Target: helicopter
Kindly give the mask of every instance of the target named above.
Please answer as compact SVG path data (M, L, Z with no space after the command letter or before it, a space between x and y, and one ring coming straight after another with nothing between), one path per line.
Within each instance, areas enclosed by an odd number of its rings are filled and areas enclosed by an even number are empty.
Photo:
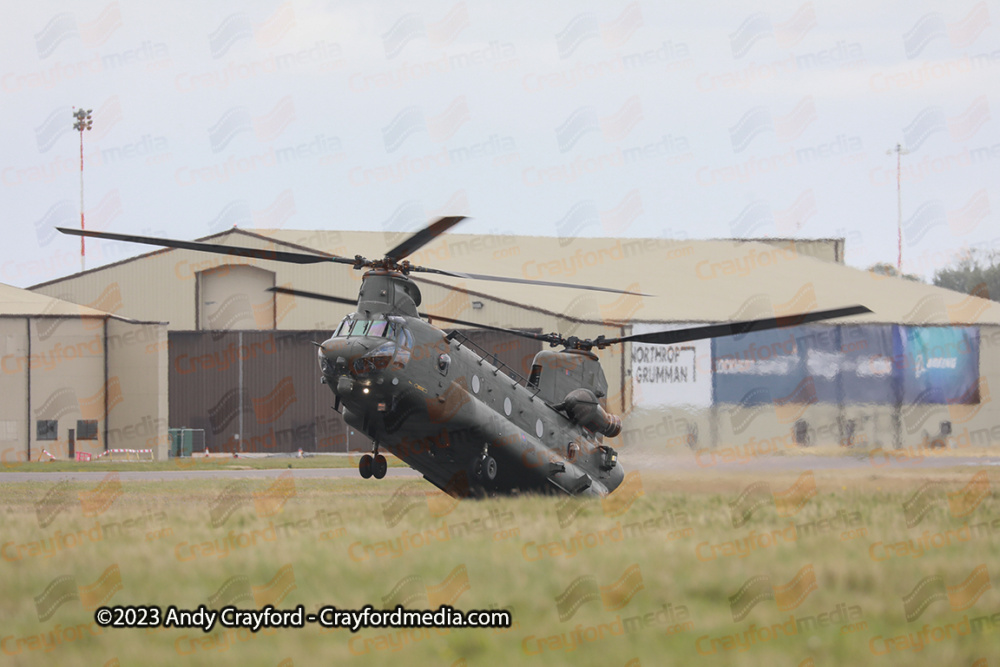
M338 263L365 270L357 300L274 286L272 292L354 306L326 341L316 342L320 379L333 393L334 407L349 425L369 436L373 449L359 458L360 477L383 479L389 465L381 449L393 454L441 490L457 498L522 493L545 493L602 497L616 490L626 475L616 450L604 441L621 433L622 420L607 410L608 383L595 350L630 342L668 345L692 340L743 334L872 312L860 305L793 315L607 338L602 335L592 339L503 328L420 312L421 294L413 274L429 273L459 278L650 296L636 292L596 286L458 272L413 265L405 258L464 220L464 215L439 218L387 251L382 259L352 258L318 252L313 254L65 228L56 228L66 234L299 264ZM535 355L527 379L482 349L456 329L447 332L433 325L432 320L530 338L560 349L543 349Z

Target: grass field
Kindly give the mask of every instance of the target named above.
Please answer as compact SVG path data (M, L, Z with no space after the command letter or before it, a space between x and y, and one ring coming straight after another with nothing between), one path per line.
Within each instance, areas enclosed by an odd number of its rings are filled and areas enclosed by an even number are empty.
M94 460L87 462L63 460L13 461L0 463L0 471L37 472L80 472L95 471L99 472L146 471L222 470L328 468L357 468L359 454L345 455L308 455L302 458L292 456L263 456L247 455L237 458L225 455L196 456L155 461L128 461ZM387 456L388 467L406 467L395 456Z
M957 665L1000 665L1000 526L996 472L987 466L926 471L901 464L841 472L809 467L807 459L800 471L768 474L724 473L710 469L682 473L638 472L603 503L532 497L455 502L419 481L307 480L288 475L274 480L121 482L112 474L99 483L39 481L0 486L3 512L0 648L7 664L116 665L205 664L278 665L346 664L501 665ZM301 629L232 630L99 628L92 620L99 604L258 608L393 607L512 610L511 629L326 629L314 624Z

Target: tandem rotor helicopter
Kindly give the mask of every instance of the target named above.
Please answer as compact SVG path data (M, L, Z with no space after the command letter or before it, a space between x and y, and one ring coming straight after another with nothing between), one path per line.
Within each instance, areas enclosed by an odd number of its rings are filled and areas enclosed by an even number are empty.
M390 451L442 490L458 498L524 492L603 496L617 488L625 476L616 451L602 441L621 432L621 418L606 411L608 383L594 350L628 342L669 345L692 340L741 334L872 312L859 305L795 315L616 337L591 339L507 329L418 312L422 296L411 274L428 273L460 278L632 294L637 293L603 287L455 272L409 264L407 257L464 219L444 216L415 233L376 260L241 247L199 242L59 228L61 233L299 264L334 262L365 270L357 301L275 286L273 292L355 306L328 340L316 344L321 378L334 394L334 406L348 424L366 434L375 444L372 452L361 457L358 470L363 478L384 478L388 465L379 448ZM470 343L457 329L447 334L424 318L531 338L561 349L540 351L534 358L527 380Z

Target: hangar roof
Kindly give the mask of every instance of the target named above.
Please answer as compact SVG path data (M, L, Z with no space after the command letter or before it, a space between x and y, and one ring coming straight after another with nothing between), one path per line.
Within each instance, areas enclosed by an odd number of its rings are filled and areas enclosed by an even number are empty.
M42 294L0 283L0 315L9 316L71 316L108 317L110 314L88 307L75 304Z
M0 317L81 317L112 318L123 321L141 324L164 324L160 322L142 322L49 296L6 284L0 282Z
M858 304L867 305L874 313L840 320L859 323L942 324L1000 324L1000 304L923 283L879 275L820 258L830 254L821 246L824 241L776 239L765 242L736 240L687 240L553 237L446 234L407 258L414 264L444 269L630 289L655 296L631 297L592 291L603 321L700 322L743 320ZM300 231L302 230L258 230L277 240L334 254L379 257L406 235L392 232ZM470 292L556 313L566 313L578 295L559 288L529 287L475 280L464 285ZM446 278L423 282L446 284Z
M770 239L766 242L734 240L690 240L538 237L534 236L447 234L437 238L407 258L414 264L449 270L630 289L653 295L644 297L448 278L422 279L426 311L433 314L435 301L442 302L444 291L435 285L449 285L486 299L587 322L713 322L750 319L861 304L873 309L873 314L844 318L841 322L925 325L1000 324L1000 303L912 281L882 276L809 255L828 256L829 260L840 260L823 249L824 241ZM243 230L235 228L202 239L210 242L259 247L283 246L298 251L316 251L351 257L357 254L379 259L409 233L392 231ZM298 278L289 286L355 299L359 279L329 280L319 267L289 268L293 265L254 261L279 273L279 284L293 276ZM110 271L121 281L124 271L135 279L149 272L142 261L167 253L177 257L210 257L193 251L168 249L156 251L33 287L48 292L70 289L80 276L98 277L101 272ZM353 273L347 266L326 267L348 275ZM180 275L175 267L190 260L174 260L172 275ZM100 291L91 285L90 300ZM228 261L217 255L214 264ZM155 278L161 284L172 276Z

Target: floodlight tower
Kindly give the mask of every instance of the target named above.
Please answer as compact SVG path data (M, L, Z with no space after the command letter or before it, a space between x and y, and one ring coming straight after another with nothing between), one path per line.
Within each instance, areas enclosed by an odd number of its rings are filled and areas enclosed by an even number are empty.
M80 205L81 231L85 230L84 221L84 197L83 178L84 162L83 139L84 131L92 130L92 120L91 116L92 110L85 110L81 108L76 111L72 116L77 120L72 127L80 132ZM80 236L81 248L81 271L85 271L85 236Z
M899 276L902 276L902 223L901 200L901 156L909 153L909 151L898 143L895 148L887 150L886 154L889 155L896 153L897 159L897 198L898 220L898 250L897 269Z

